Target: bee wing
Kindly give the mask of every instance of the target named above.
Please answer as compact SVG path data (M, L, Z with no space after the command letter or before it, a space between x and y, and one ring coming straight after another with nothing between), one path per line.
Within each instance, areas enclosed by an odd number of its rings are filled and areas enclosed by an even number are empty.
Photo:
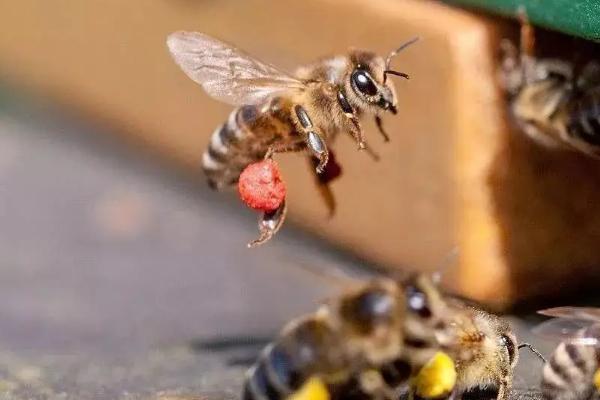
M570 339L576 339L573 337L583 329L588 327L593 324L593 321L583 319L563 318L554 318L547 321L545 321L533 328L533 332L538 335L550 339L559 339L563 340Z
M600 321L600 308L590 307L572 307L567 306L561 307L550 308L538 311L539 314L547 316L560 318L571 319L587 320L592 321Z
M305 86L303 82L271 65L259 61L232 46L201 33L179 31L169 35L167 39L167 45L174 60L191 79L200 84L209 95L216 99L233 105L256 104L276 94L292 90L302 90Z
M585 336L583 337L575 337L567 339L566 342L572 344L579 346L587 346L600 347L600 340L596 337L589 336Z

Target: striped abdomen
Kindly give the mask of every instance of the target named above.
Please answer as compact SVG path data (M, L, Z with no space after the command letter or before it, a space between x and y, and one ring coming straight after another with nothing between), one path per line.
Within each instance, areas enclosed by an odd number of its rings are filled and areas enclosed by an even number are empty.
M594 394L593 378L594 374L599 367L598 360L599 355L596 347L565 342L562 342L557 346L548 363L544 365L542 380L542 393L544 398L548 400L585 400L590 398ZM596 324L579 332L578 337L600 337L600 324Z
M296 323L275 342L267 346L254 366L248 372L244 386L242 400L276 400L283 399L301 388L304 383L312 376L343 369L343 361L339 355L335 353L336 341L342 339L335 336L332 328L325 320L311 316Z
M290 131L291 124L285 114L281 110L273 111L274 107L270 107L267 112L262 112L258 105L244 105L232 111L226 123L216 129L212 135L209 145L202 158L202 167L211 187L219 189L237 183L240 174L246 166L263 158L269 146L275 142L287 136Z
M293 323L275 342L267 347L257 362L248 373L244 388L244 400L278 400L298 391L312 377L318 377L326 387L332 400L367 398L375 398L373 391L383 393L406 383L413 369L404 357L403 349L415 346L422 350L421 346L427 346L429 337L421 332L407 335L408 343L402 340L402 304L398 302L398 292L382 284L371 284L360 290L343 297L312 315ZM374 373L380 376L381 386L365 389L361 382Z
M587 94L576 100L567 123L567 133L571 136L585 143L593 148L600 148L600 93L596 91Z

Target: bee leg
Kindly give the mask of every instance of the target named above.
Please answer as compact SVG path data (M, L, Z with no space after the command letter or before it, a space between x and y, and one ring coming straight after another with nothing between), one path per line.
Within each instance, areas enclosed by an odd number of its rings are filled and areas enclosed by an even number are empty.
M361 150L366 149L366 144L363 132L358 119L352 114L351 115L347 117L351 119L349 120L353 123L354 129L351 130L351 134L358 144L358 149Z
M528 19L525 7L521 5L518 9L518 18L521 24L520 31L520 63L525 82L529 82L535 78L535 71L534 67L535 63L534 59L535 55L535 37L533 28Z
M533 28L529 22L527 15L526 10L524 6L520 6L517 11L519 21L521 25L520 30L520 48L522 55L533 57L534 55L535 41L535 37L534 33Z
M388 387L379 371L375 370L367 370L359 373L358 381L361 391L368 396L368 398L379 400L393 400L397 397L391 388Z
M358 144L359 151L366 148L364 136L358 119L353 108L347 99L344 93L343 89L339 88L337 92L337 97L338 103L345 116L350 120L353 125L354 129L351 129L351 134Z
M389 142L390 141L390 137L389 136L385 131L383 127L383 123L381 117L378 115L376 115L375 118L375 122L380 133L383 137L385 142Z
M375 161L380 161L380 157L378 153L371 148L370 145L369 145L365 143L365 150L370 157Z
M294 142L289 144L277 145L273 145L268 148L263 158L265 160L272 159L275 153L297 152L301 151L305 149L305 142Z
M294 106L294 109L298 124L300 125L305 135L305 139L306 145L313 155L315 157L319 160L319 162L316 168L317 173L321 173L327 164L329 155L326 143L319 133L317 133L309 116L304 107L298 104Z
M329 184L330 180L326 177L326 170L322 173L315 173L315 182L320 195L325 204L328 211L329 217L332 217L335 213L337 203L334 195ZM312 170L317 163L318 165L319 160L314 158L315 157L310 156L308 160ZM330 160L328 164L333 161Z
M498 390L498 396L497 394L496 400L508 400L509 398L509 392L506 385L504 384L500 384Z
M249 249L265 243L273 237L281 227L285 219L287 212L287 207L285 199L280 206L276 210L269 212L263 212L260 217L258 222L258 226L260 234L259 238L247 244Z
M446 399L447 400L459 400L462 398L460 397L459 397L456 390L452 390Z
M310 131L307 133L306 144L308 148L316 159L318 159L318 163L316 167L316 172L319 174L324 171L329 159L329 152L325 143L321 136L317 133L313 131Z

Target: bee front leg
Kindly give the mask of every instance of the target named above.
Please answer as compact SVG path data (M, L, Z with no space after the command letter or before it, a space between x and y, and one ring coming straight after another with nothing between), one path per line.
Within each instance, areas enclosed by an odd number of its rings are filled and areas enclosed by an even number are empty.
M329 153L325 141L315 128L305 108L300 105L296 105L294 108L295 114L297 118L297 122L305 136L305 142L307 147L314 157L320 161L316 167L317 174L323 172L328 161Z
M378 162L379 160L380 162L380 157L378 153L369 146L371 145L365 144L365 150L373 160Z
M383 122L380 116L376 114L375 118L375 122L380 133L383 137L385 142L389 142L390 141L390 137L389 136L385 131L383 127Z
M380 159L378 153L373 150L367 143L364 138L360 124L357 118L351 115L347 117L349 118L353 125L354 129L351 129L351 133L359 145L359 150L365 150L374 161L379 161Z
M353 127L353 130L351 127L350 132L358 144L359 151L360 150L366 149L366 145L363 132L358 119L354 110L350 103L348 101L343 89L338 87L337 94L337 99L341 110L351 123Z
M287 212L287 205L285 199L280 206L276 210L269 212L263 212L259 219L258 224L260 235L257 239L249 243L247 247L252 248L265 243L273 237L281 227L285 219Z

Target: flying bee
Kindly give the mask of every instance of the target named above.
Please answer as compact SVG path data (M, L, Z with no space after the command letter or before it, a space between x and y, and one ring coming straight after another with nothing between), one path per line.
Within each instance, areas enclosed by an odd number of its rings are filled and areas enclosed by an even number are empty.
M541 385L543 397L548 400L586 400L600 394L600 308L580 307L559 307L539 311L539 313L554 318L541 324L535 328L535 332L543 336L563 339L554 351L548 363L544 366Z
M216 129L202 158L202 167L211 188L220 189L234 185L245 167L254 162L269 158L277 153L307 151L318 175L323 174L330 158L328 145L339 132L348 133L356 140L359 149L368 149L360 123L361 117L366 114L374 115L376 123L385 140L390 139L383 129L381 115L385 112L397 113L397 96L389 74L409 78L406 74L390 69L390 63L395 55L417 39L411 40L389 54L385 59L369 51L353 50L344 55L329 57L299 68L294 74L289 74L272 65L259 61L238 49L202 33L176 32L168 36L167 45L175 61L190 78L201 85L206 92L215 99L237 106L225 123ZM248 245L253 246L266 242L279 230L285 218L287 205L284 200L279 209L262 215L259 220L260 237ZM321 194L332 214L335 208L335 201L327 179L316 179Z
M296 319L286 325L276 340L265 348L255 365L248 371L244 388L243 400L276 400L288 397L301 390L304 385L317 379L324 384L329 398L334 399L362 398L395 399L400 388L407 383L408 379L441 349L447 348L452 341L450 334L450 313L438 290L426 276L418 275L399 282L384 277L358 287L320 307L315 313Z
M581 68L570 62L558 59L546 59L536 58L534 51L534 36L533 29L529 24L524 12L521 11L521 24L520 51L508 40L502 41L501 48L503 55L501 73L502 84L509 97L511 111L521 130L538 143L549 148L573 149L594 157L600 157L600 65L594 62L589 62Z

